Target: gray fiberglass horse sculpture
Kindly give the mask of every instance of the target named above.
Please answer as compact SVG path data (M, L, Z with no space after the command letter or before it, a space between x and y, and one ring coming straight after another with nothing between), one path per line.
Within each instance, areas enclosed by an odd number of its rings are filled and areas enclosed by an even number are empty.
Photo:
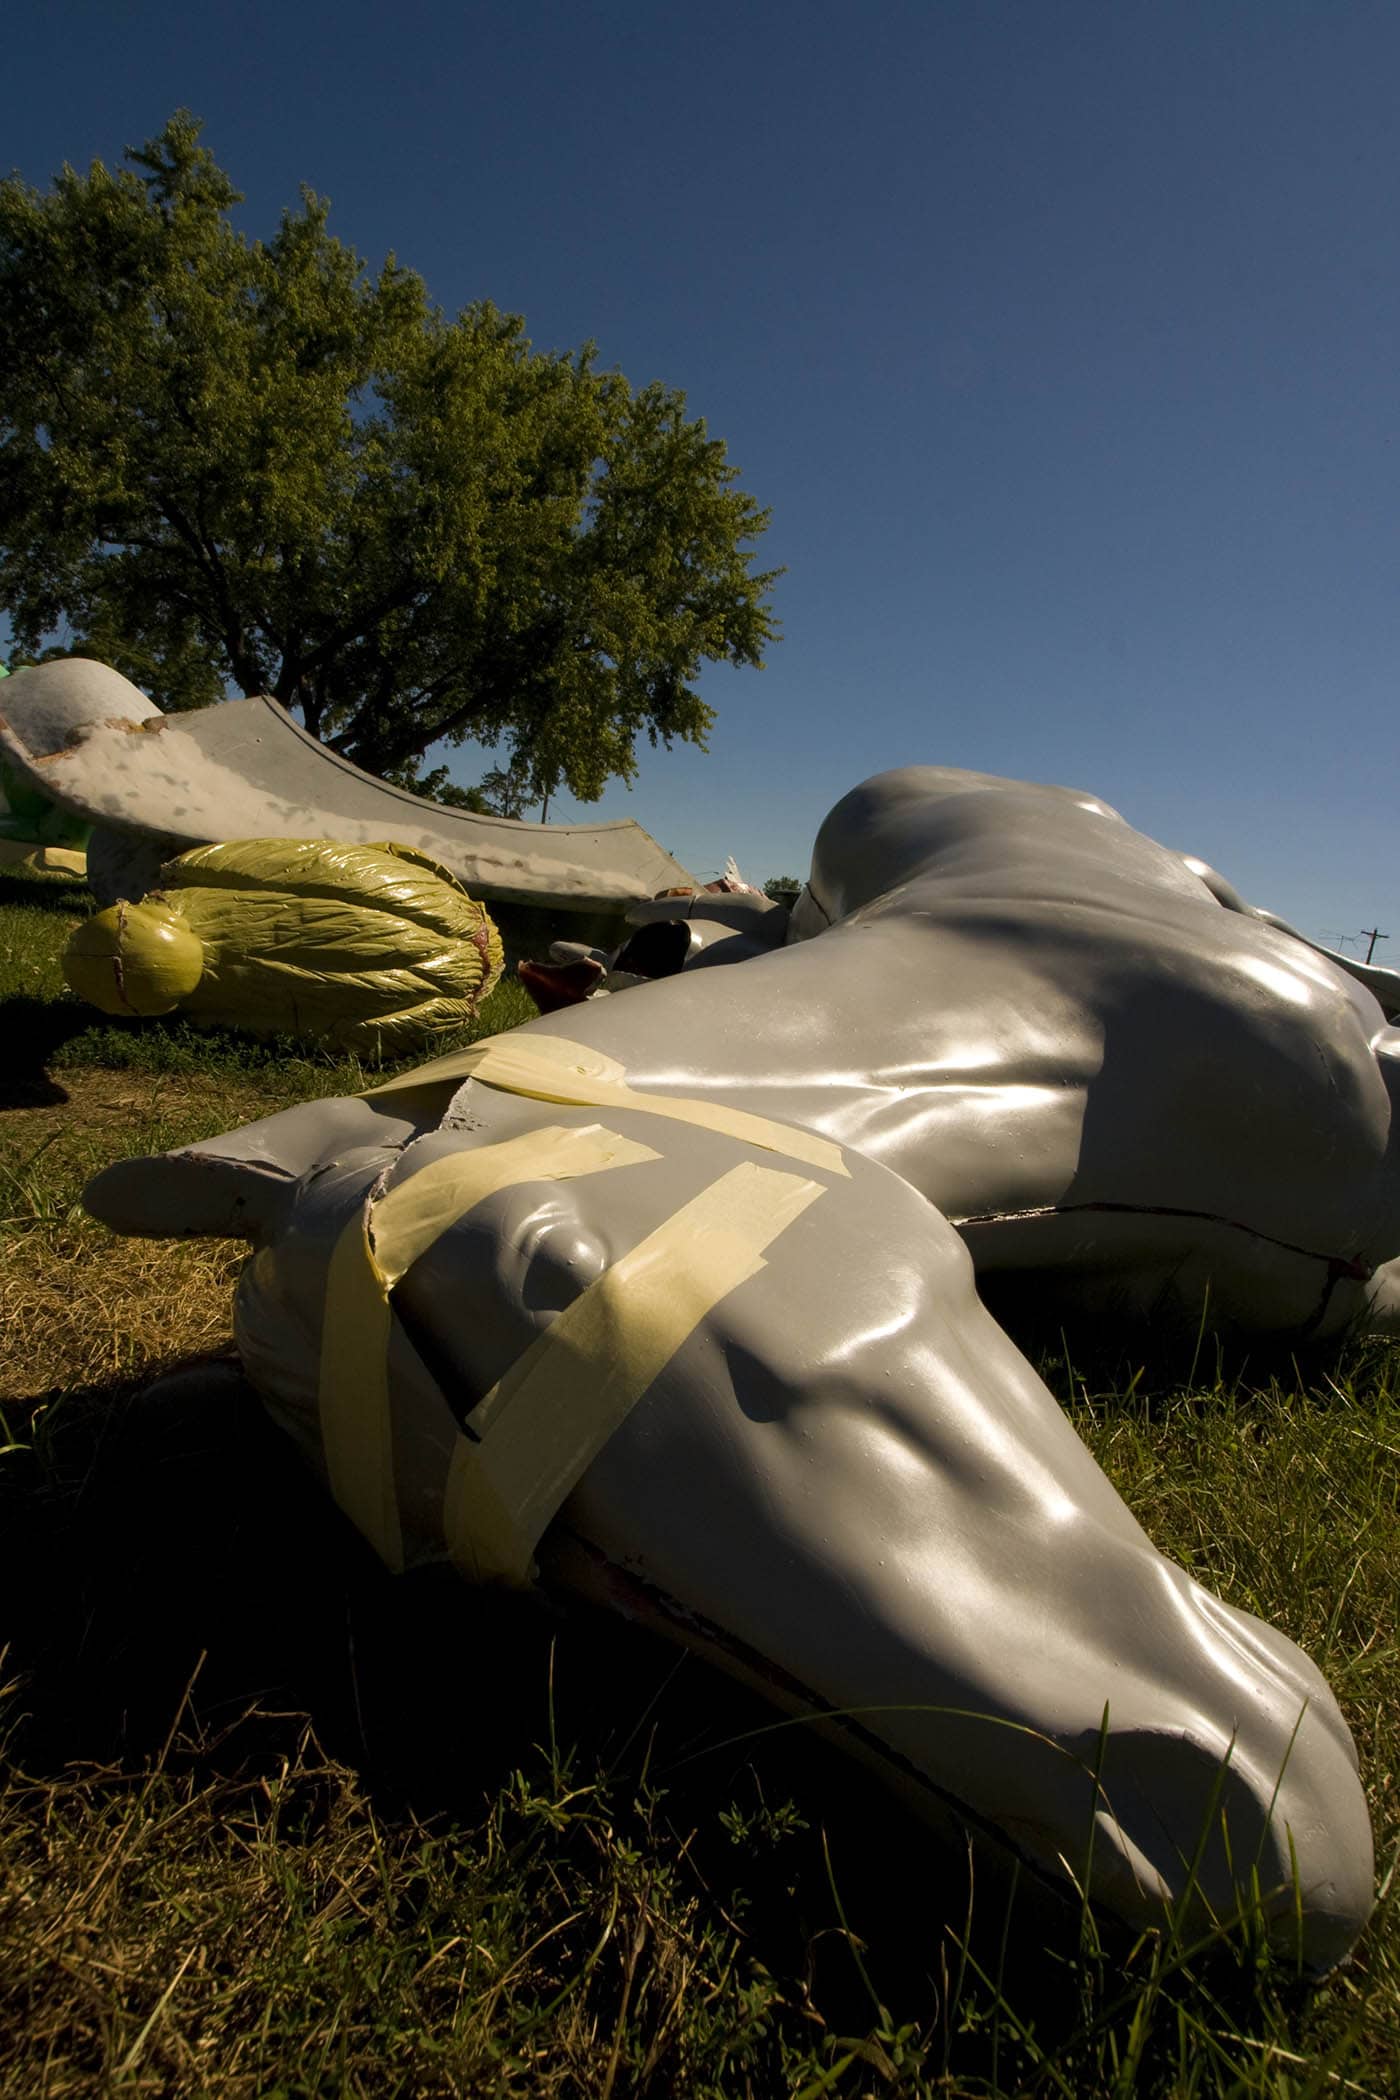
M1400 1052L1400 973L1341 964L1242 902L1213 870L1157 845L1091 795L943 769L912 768L863 783L827 817L789 927L738 899L696 900L743 932L715 926L682 979L620 1021L600 1001L568 1016L569 1034L608 1047L621 1043L637 1085L697 1085L795 1119L893 1168L959 1228L982 1278L1014 1275L1019 1293L1047 1281L1058 1318L1184 1326L1294 1347L1363 1326L1400 1333ZM750 962L722 1002L702 970L786 936L781 951Z
M1247 1334L1316 1336L1395 1317L1400 1198L1397 1037L1370 993L1087 796L926 768L867 782L827 819L793 920L728 898L647 908L683 923L686 966L663 982L554 1015L357 1098L314 1103L177 1154L113 1166L87 1192L92 1211L123 1231L240 1234L256 1249L239 1285L235 1326L247 1372L391 1566L448 1558L478 1578L569 1586L663 1627L837 1730L913 1801L987 1828L1051 1879L1086 1870L1101 1904L1134 1927L1161 1921L1165 1903L1228 1915L1255 1880L1315 1968L1346 1951L1371 1904L1372 1842L1351 1739L1324 1680L1291 1642L1200 1589L1156 1552L975 1292L972 1263L1043 1278L1093 1313L1211 1317Z

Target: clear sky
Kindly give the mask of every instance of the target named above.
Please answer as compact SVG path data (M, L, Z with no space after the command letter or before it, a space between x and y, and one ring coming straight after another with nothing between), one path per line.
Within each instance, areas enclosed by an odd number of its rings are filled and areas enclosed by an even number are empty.
M772 518L761 565L787 565L776 599L785 634L764 671L708 673L701 689L720 711L710 753L645 756L636 789L610 791L600 813L635 815L696 870L734 854L752 877L805 869L816 822L842 791L873 770L920 760L1091 787L1152 834L1211 859L1247 894L1321 935L1390 930L1375 959L1400 965L1400 450L1400 9L1390 0L1105 0L840 0L594 0L419 0L207 7L17 0L4 29L7 82L0 160L42 187L62 161L114 160L185 104L246 196L241 223L263 234L304 182L333 200L332 230L375 263L392 247L449 311L482 296L522 315L542 348L596 340L604 363L684 389Z

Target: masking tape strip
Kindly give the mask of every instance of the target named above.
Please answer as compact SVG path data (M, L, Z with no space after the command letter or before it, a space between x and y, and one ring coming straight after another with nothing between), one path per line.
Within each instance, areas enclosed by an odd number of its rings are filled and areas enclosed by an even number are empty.
M389 1293L418 1257L466 1212L501 1189L534 1180L563 1180L658 1158L648 1147L594 1125L581 1128L546 1127L498 1144L439 1156L376 1200L372 1195L343 1229L328 1266L319 1381L320 1429L333 1497L392 1569L402 1566L402 1544L395 1485L387 1358L392 1322Z
M708 1129L844 1177L849 1175L839 1146L808 1131L717 1102L662 1095L633 1089L627 1082L625 1065L593 1049L553 1035L514 1032L485 1040L430 1063L370 1091L367 1098L470 1077L505 1091L557 1104L635 1110Z
M444 1530L450 1557L475 1579L527 1582L536 1543L587 1467L705 1316L736 1287L765 1268L764 1249L827 1190L801 1177L745 1163L725 1175L672 1215L561 1312L474 1410L453 1454L445 1493Z

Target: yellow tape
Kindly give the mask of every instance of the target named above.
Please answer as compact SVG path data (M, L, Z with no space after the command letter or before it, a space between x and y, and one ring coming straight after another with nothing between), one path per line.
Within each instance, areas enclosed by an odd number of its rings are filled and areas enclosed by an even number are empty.
M625 1066L602 1053L569 1040L544 1034L514 1032L488 1039L423 1066L370 1091L368 1098L469 1077L502 1090L557 1104L635 1110L708 1129L844 1177L849 1175L839 1146L808 1131L716 1102L637 1091L627 1083Z
M585 1469L704 1317L737 1286L764 1268L763 1251L826 1189L801 1177L745 1162L688 1202L566 1307L472 1412L468 1422L478 1441L464 1435L455 1446L445 1495L444 1532L452 1559L472 1577L521 1583L529 1579L535 1545Z
M328 1266L319 1385L320 1428L331 1489L340 1506L392 1568L402 1566L402 1541L395 1486L387 1359L392 1320L388 1294L422 1253L462 1215L499 1190L533 1180L564 1180L659 1157L643 1145L594 1125L582 1128L546 1127L498 1144L442 1155L375 1201L372 1196L342 1231Z

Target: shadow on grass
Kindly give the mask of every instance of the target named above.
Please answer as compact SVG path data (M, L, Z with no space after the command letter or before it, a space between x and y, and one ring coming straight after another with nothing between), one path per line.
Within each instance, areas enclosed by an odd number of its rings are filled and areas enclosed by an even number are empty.
M87 915L94 907L95 901L85 883L77 879L50 875L20 877L0 871L0 906L16 906L70 917Z
M445 1569L389 1577L329 1503L232 1365L200 1363L144 1390L127 1385L73 1393L40 1417L35 1443L0 1456L0 1646L22 1687L10 1758L28 1773L53 1774L76 1762L133 1769L160 1755L184 1715L174 1754L226 1773L294 1761L307 1715L325 1752L356 1771L380 1811L479 1823L486 1802L518 1772L540 1771L556 1746L577 1785L604 1784L620 1837L660 1809L685 1869L742 1929L750 1952L841 2031L868 2028L872 2006L850 1931L883 2000L936 2017L938 1964L968 1915L970 1865L963 1841L932 1838L847 1757L800 1726L753 1740L773 1711L693 1657L612 1617L471 1589ZM1023 1879L1015 1890L1011 1955L1025 1971L1049 1939L1065 1944L1065 1906ZM1006 1957L1007 1863L991 1851L977 1854L975 1928L988 1967Z
M21 994L0 1001L0 1040L7 1046L4 1070L0 1080L0 1109L23 1108L67 1101L68 1094L46 1069L59 1048L91 1026L91 1014L75 1002L37 998Z
M1254 2062L1261 2023L1292 2052L1305 2005L1291 1973L1266 1972L1249 1937L1159 1973L1151 1934L1131 1947L1119 1933L1076 1948L1079 1913L984 1842L932 1837L856 1764L805 1726L771 1729L772 1709L698 1661L622 1620L525 1596L474 1590L442 1569L389 1577L336 1511L230 1361L200 1360L156 1382L78 1390L36 1413L32 1443L20 1442L33 1401L7 1407L0 1450L0 1650L16 1694L4 1763L20 1774L17 1814L75 1766L87 1766L97 1845L104 1801L138 1802L125 1777L158 1765L193 1788L217 1822L221 1780L280 1800L289 1775L303 1791L309 1831L358 1790L356 1859L410 1858L412 1833L424 1823L466 1876L509 1801L515 1833L498 1871L566 1890L601 1863L646 1911L657 1889L682 1935L735 1947L720 1979L742 2015L743 1977L763 1978L755 2048L831 2063L807 2092L1174 2094L1186 2031L1243 2036L1235 2056ZM405 1880L390 1905L395 1930L411 1931L415 1890ZM1127 2085L1109 2072L1125 2047L1143 2058L1143 2078ZM1230 2082L1222 2075L1199 2093L1275 2092L1274 2084ZM140 1843L162 1846L164 1826L151 1821ZM543 1910L529 1933L554 1930Z
M346 1091L354 1091L374 1078L387 1077L535 1016L536 1008L502 1003L499 991L492 994L477 1020L400 1058L380 1061L283 1034L264 1036L218 1026L198 1025L182 1014L145 1018L106 1018L72 997L42 1000L23 993L0 1001L0 1037L12 1052L6 1077L0 1083L0 1108L68 1098L59 1085L64 1070L87 1069L276 1082L284 1092L290 1076L301 1075L304 1093L324 1092L328 1074Z
M98 1069L161 1072L237 1072L273 1063L284 1045L268 1046L230 1035L214 1041L197 1033L186 1020L104 1019L73 997L43 998L22 993L0 1000L0 1039L6 1046L5 1071L0 1080L0 1110L61 1103L70 1098L61 1081L64 1069Z
M980 1273L976 1282L982 1303L1062 1403L1086 1393L1109 1394L1157 1413L1176 1407L1183 1395L1195 1395L1202 1410L1215 1405L1224 1391L1267 1388L1277 1381L1325 1404L1332 1374L1357 1339L1343 1335L1318 1342L1296 1332L1278 1337L1211 1333L1161 1319L1145 1334L1136 1315L1115 1316L1111 1306L1096 1318L1055 1303L1055 1272L1042 1276L1017 1271Z
M70 1098L61 1081L66 1070L94 1070L252 1080L285 1074L294 1067L316 1071L344 1063L347 1086L358 1082L359 1066L324 1055L289 1037L257 1038L231 1030L198 1028L184 1016L122 1019L104 1017L72 997L46 999L18 993L0 1001L0 1039L7 1047L6 1067L0 1082L0 1110L58 1103Z

